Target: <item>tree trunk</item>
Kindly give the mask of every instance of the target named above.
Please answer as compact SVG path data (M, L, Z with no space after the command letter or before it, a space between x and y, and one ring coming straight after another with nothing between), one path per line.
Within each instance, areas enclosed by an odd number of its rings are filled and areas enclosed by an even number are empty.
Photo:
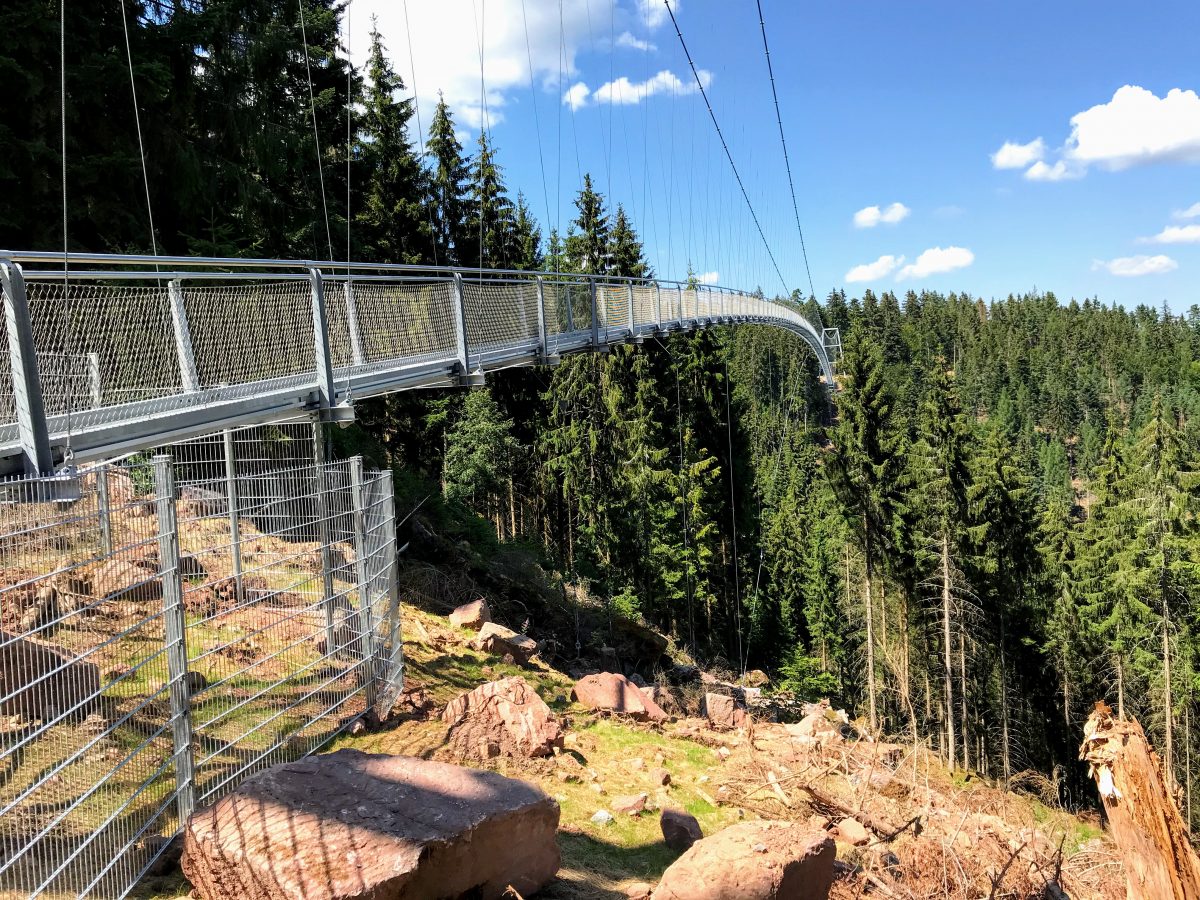
M874 657L874 647L872 599L872 571L870 527L864 514L863 524L864 530L864 551L865 567L864 590L864 605L866 620L867 677L869 700L869 720L872 733L877 734L878 727Z
M1089 762L1089 774L1095 779L1108 819L1108 831L1120 850L1126 878L1128 900L1195 900L1200 897L1200 863L1188 840L1188 830L1164 780L1157 756L1149 746L1138 722L1112 718L1112 709L1100 702L1085 725L1080 758Z
M1002 723L1002 758L1004 783L1007 790L1011 776L1011 766L1007 685L1006 654L1006 640L1005 617L1001 611L1000 661L1001 696L1000 700Z
M960 624L959 647L959 659L960 681L959 689L961 712L960 731L963 743L962 754L962 764L964 769L970 769L969 749L970 743L968 724L969 718L967 692L967 680L965 658L965 647L966 639L965 630Z
M953 669L950 616L951 612L951 592L948 535L943 534L942 543L942 625L944 653L943 679L945 720L946 724L948 755L948 766L950 770L955 770L956 748L956 738L954 722L953 682Z
M1122 657L1117 653L1115 660L1118 706L1118 719L1124 719L1125 710L1124 697L1124 670Z
M1175 785L1173 742L1173 714L1171 668L1169 637L1170 622L1168 606L1164 594L1163 611L1163 637L1162 642L1164 685L1163 692L1165 731L1164 760L1168 791L1174 793Z

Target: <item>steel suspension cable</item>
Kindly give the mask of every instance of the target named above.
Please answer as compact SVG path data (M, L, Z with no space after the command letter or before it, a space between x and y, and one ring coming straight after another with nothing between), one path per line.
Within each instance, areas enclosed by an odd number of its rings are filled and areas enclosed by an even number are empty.
M767 35L761 0L756 0L760 19L760 26L778 127L779 131L796 225L799 235L806 272L810 289L810 295L815 298L815 294L803 232L800 221L792 171L781 119L780 107L767 39Z
M416 82L415 61L412 48L411 29L409 21L407 0L403 0L403 9L405 20L406 34L410 63L411 84L418 127L418 135L420 142L420 150L421 166L424 167L424 161L427 151L427 146L421 118L418 87ZM432 196L428 202L424 203L429 221L431 245L435 267L438 265L437 232L433 217L433 209Z
M68 354L74 353L73 319L70 298L68 226L67 158L66 123L67 100L66 89L65 8L66 0L60 0L60 124L61 158L62 232L63 244L63 300L65 341ZM68 465L73 455L72 441L74 397L73 392L68 392L69 396L66 411L66 461Z
M545 226L548 230L550 226L550 210L548 196L548 191L540 125L531 48L527 19L526 2L522 0L522 13L530 81L531 97L538 147L538 156L546 215Z
M663 0L700 92L720 141L757 230L777 275L786 293L790 294L787 283L777 262L728 146L712 107L703 83L686 43L669 0Z
M310 98L310 108L313 130L322 205L330 260L334 257L324 178L319 137L315 107L315 98L311 70L311 66L306 33L306 26L304 10L304 0L297 0L301 29L307 81Z
M118 0L121 11L127 60L136 130L150 232L150 238L153 257L158 256L145 150L143 140L134 74L126 8L124 0Z

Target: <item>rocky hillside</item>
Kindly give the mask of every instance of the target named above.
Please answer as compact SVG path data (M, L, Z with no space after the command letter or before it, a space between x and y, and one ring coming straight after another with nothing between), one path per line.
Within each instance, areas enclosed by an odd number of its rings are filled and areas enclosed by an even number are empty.
M1119 858L1094 815L1076 816L1047 805L1027 792L1011 792L970 774L947 772L926 749L867 739L836 711L818 703L795 725L760 721L743 713L743 693L721 684L655 685L640 691L620 676L588 678L578 691L571 678L541 662L531 646L506 629L481 622L478 608L456 616L465 626L414 608L405 608L407 687L390 722L343 737L337 747L417 756L487 768L537 784L560 803L563 865L556 880L538 896L553 898L602 898L645 895L691 841L672 834L672 815L692 816L706 837L744 820L795 821L835 839L837 858L831 897L928 897L1117 898L1125 896ZM549 706L542 718L494 716L508 702L524 703L526 690ZM708 700L710 717L701 715L704 694L724 696ZM624 705L624 712L605 711L604 705Z

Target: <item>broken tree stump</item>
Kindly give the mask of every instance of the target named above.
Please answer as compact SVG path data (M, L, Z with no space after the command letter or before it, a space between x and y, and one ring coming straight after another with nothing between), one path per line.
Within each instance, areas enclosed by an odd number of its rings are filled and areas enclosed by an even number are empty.
M1128 900L1200 900L1200 862L1188 841L1188 829L1165 783L1157 754L1151 749L1139 723L1114 718L1110 708L1101 701L1086 722L1080 758L1089 763L1089 775L1094 778L1108 818L1110 834L1120 849L1126 876Z

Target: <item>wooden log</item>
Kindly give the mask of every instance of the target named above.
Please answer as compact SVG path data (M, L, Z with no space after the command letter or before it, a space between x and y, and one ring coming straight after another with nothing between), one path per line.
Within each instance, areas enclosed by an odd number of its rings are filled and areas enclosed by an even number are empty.
M1156 753L1151 749L1138 722L1115 719L1107 704L1098 703L1085 725L1080 757L1089 763L1089 775L1095 780L1108 818L1110 834L1120 849L1126 877L1128 900L1200 900L1200 862L1188 841L1188 828L1167 788Z

